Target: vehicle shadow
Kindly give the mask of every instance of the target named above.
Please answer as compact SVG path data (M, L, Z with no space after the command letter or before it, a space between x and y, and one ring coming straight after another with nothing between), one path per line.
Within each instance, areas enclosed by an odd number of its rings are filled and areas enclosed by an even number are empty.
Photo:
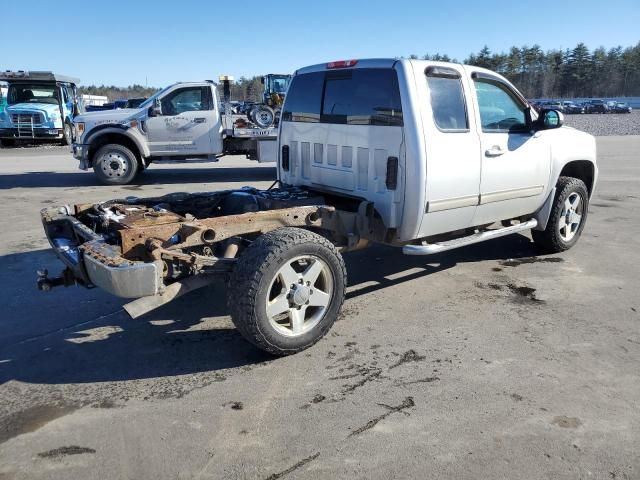
M135 179L135 183L121 188L134 190L143 185L163 185L220 182L241 182L272 181L276 179L276 172L275 167L240 167L182 168L165 168L153 166ZM35 171L25 173L0 175L0 190L19 188L77 187L96 186L101 186L94 175L90 172L72 172Z
M0 260L7 268L0 273L0 286L5 297L6 312L1 321L0 350L0 381L17 380L30 383L59 384L135 380L207 372L259 363L273 358L247 343L235 329L228 316L225 287L222 281L189 294L136 320L130 319L122 309L125 300L115 298L96 289L89 290L73 287L46 293L36 291L33 273L37 267L48 267L51 272L57 272L56 261L51 251L42 250L4 256ZM521 235L513 235L485 243L428 257L403 256L399 249L379 246L345 255L349 278L349 299L380 289L430 275L461 263L501 259L529 257L535 255L530 239Z

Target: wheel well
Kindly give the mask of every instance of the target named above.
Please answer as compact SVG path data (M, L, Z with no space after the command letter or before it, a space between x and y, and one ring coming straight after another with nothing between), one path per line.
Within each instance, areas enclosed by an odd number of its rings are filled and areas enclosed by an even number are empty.
M117 133L107 133L97 137L96 139L92 141L89 149L88 156L93 166L93 158L96 152L103 146L107 144L118 144L124 146L133 152L138 162L140 170L144 168L144 162L142 161L142 157L138 147L132 139L125 135Z
M559 176L566 176L580 179L585 183L590 197L593 189L594 173L594 166L592 162L585 160L577 160L568 163L564 166Z

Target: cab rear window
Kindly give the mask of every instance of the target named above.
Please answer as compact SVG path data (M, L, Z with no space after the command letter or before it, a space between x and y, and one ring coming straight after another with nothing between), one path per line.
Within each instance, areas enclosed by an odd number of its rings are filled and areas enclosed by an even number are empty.
M399 126L403 125L401 103L397 75L393 69L353 69L325 72L315 72L295 76L288 91L282 116L283 121L324 123L358 125L372 125Z

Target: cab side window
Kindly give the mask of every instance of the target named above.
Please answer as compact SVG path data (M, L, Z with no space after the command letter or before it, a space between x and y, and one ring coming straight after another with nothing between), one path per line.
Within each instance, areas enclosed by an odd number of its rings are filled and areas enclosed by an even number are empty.
M467 132L469 128L466 105L460 75L456 70L444 67L429 67L426 71L427 81L430 93L432 110L435 123L440 130L451 132Z
M162 111L163 115L176 115L190 111L198 111L211 110L210 89L206 87L186 87L173 91L161 100L162 106Z
M525 111L525 106L515 98L513 94L504 86L496 82L489 81L482 79L475 79L474 82L477 95L481 120L482 131L489 133L512 132L525 131L527 128L527 119Z

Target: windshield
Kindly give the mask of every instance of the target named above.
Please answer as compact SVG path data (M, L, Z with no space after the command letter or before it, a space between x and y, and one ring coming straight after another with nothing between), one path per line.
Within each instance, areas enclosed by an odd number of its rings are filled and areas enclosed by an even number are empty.
M30 84L13 84L9 86L7 103L10 105L22 103L46 103L56 105L59 103L59 92L56 85Z
M270 85L268 85L269 91L273 93L277 93L282 94L286 93L290 79L290 76L281 76L277 77L272 75L269 79Z
M174 85L171 85L157 92L153 95L140 104L138 108L148 108L152 106L157 98Z

